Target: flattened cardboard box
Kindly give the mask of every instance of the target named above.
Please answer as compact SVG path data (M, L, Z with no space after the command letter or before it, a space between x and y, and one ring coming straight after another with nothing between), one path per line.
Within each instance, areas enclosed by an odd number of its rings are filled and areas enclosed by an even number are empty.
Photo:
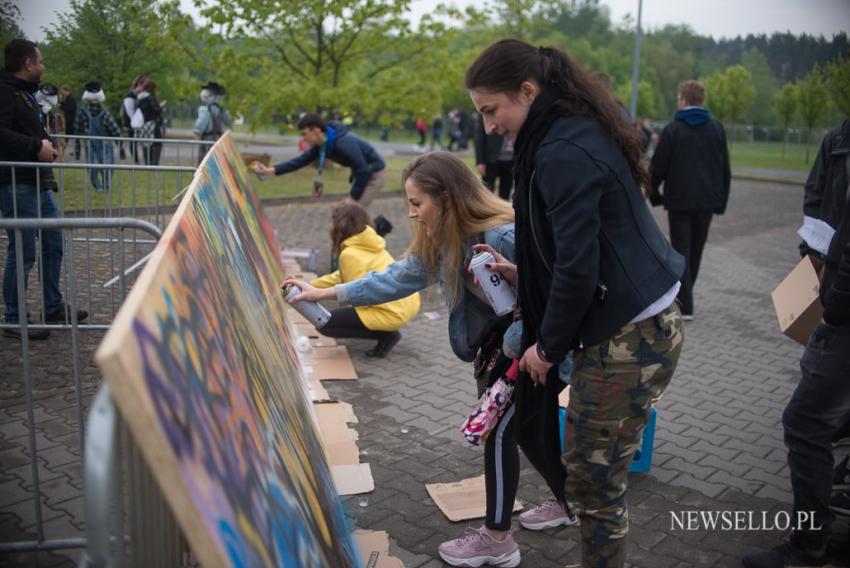
M458 482L426 484L426 489L437 506L450 521L456 522L464 520L482 518L486 515L486 497L484 475L476 477L465 479ZM522 510L522 503L516 499L513 508L514 512Z
M367 531L359 529L353 532L354 539L361 553L362 565L366 568L402 568L403 564L400 559L389 555L389 542L387 533L383 531Z
M817 268L810 257L805 256L771 294L781 330L784 334L805 346L811 334L821 318L823 309L819 296L820 281Z
M345 346L337 345L326 347L315 347L307 352L299 354L303 368L308 377L320 380L356 380L358 376L354 368Z
M314 403L313 408L326 456L337 491L341 495L351 495L371 492L375 488L369 464L359 463L359 450L356 443L358 432L348 427L348 423L356 423L357 419L350 404L339 402Z

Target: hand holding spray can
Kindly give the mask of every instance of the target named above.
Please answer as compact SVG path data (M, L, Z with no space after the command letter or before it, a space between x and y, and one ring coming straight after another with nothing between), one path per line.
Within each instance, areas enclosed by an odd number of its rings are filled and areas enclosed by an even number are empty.
M283 287L284 299L297 311L306 318L318 329L320 329L327 324L332 314L318 302L306 301L295 302L294 304L290 301L297 296L303 291L297 286L292 284Z
M503 315L512 311L516 304L516 296L510 285L499 272L489 270L485 265L495 262L494 256L486 251L479 251L474 254L469 267L474 273L478 280L496 314Z

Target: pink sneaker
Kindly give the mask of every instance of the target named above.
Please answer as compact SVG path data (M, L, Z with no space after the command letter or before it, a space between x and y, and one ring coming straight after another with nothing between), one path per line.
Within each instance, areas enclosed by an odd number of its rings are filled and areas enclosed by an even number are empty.
M525 528L531 530L542 530L562 526L570 526L578 523L579 519L570 512L568 508L560 503L555 498L551 498L540 505L519 515L520 524Z
M444 561L452 566L467 567L479 567L485 564L495 566L509 568L518 566L520 562L520 551L510 532L501 540L497 540L487 534L484 526L476 529L468 527L463 537L442 543L438 549L439 555Z

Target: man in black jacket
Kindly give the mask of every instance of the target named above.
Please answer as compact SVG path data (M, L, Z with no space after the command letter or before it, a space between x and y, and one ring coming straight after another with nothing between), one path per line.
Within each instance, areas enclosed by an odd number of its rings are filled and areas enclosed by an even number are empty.
M0 161L51 162L57 158L57 152L46 130L35 97L44 68L43 59L35 43L27 40L15 39L6 44L4 51L4 70L0 75ZM0 168L0 209L4 218L23 218L30 217L57 218L59 214L50 190L56 190L56 185L51 169L28 167ZM39 236L42 254L42 270L43 308L46 323L66 323L70 317L60 291L60 277L63 245L61 231L44 229ZM18 279L14 231L7 231L9 241L3 283L4 314L6 323L19 324ZM23 281L25 286L36 256L36 230L21 230L24 270ZM40 330L29 330L29 339L47 339L50 331ZM20 338L21 332L16 329L3 329L5 335ZM87 312L78 311L78 322L87 318Z
M806 186L804 213L820 215L823 210L812 205L812 197L820 194L822 203L830 203L826 221L836 229L824 256L824 269L820 290L820 297L824 307L822 319L811 336L800 362L802 377L783 414L783 423L794 502L792 519L796 525L788 542L771 550L746 556L742 561L747 568L764 568L794 566L828 566L833 558L830 543L833 515L829 508L833 482L833 441L850 421L850 286L850 192L847 176L850 160L846 137L848 122L844 122L843 133L839 129L833 130L822 145Z
M499 180L498 194L501 198L506 200L510 199L513 182L513 143L508 139L496 133L488 134L484 131L483 121L479 116L475 122L475 135L474 139L477 170L482 177L482 181L491 191L495 191L495 181Z
M687 81L678 86L677 102L678 110L673 121L663 131L651 162L652 188L650 200L653 205L663 205L668 212L670 240L674 248L686 258L686 266L678 298L681 304L683 319L693 319L693 287L698 275L702 254L713 215L725 213L729 194L731 175L725 132L721 124L711 119L709 112L702 106L705 96L705 89L699 81ZM658 190L663 183L663 194Z

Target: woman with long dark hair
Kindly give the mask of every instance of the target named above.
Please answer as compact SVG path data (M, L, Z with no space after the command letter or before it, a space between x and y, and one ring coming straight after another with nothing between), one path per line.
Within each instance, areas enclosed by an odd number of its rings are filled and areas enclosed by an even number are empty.
M467 71L466 86L489 134L495 132L515 142L515 192L518 292L523 324L521 371L515 393L519 443L556 495L580 516L583 566L623 566L625 559L628 518L625 498L628 468L637 449L653 403L664 392L676 366L683 342L681 319L675 300L684 265L649 213L642 190L649 179L641 164L642 141L609 92L563 51L510 39L496 42L481 53ZM556 367L574 349L575 363L565 436L565 454L560 456L557 398L560 387Z

